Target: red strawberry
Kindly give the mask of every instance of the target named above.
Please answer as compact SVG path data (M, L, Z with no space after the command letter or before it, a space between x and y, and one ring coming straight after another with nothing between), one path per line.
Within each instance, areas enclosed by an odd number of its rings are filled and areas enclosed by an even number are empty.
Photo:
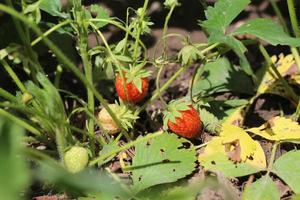
M124 80L126 83L126 90L125 92L125 87L123 86L123 82L120 74L117 75L115 84L117 93L118 95L123 101L131 103L137 103L141 101L147 94L149 85L148 77L150 73L144 70L135 71L133 70L127 70L129 71L124 71ZM126 94L127 91L127 96Z
M164 120L165 126L167 125L170 130L175 133L183 137L188 138L194 138L198 136L202 128L202 122L200 118L199 114L195 108L189 103L184 101L172 101L168 106L167 111L164 112Z

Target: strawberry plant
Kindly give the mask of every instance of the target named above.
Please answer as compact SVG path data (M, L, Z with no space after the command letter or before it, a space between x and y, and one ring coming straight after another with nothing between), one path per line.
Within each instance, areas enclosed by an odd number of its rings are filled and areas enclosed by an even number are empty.
M300 68L300 31L297 17L299 2L291 0L283 1L264 0L259 2L248 0L181 1L177 0L153 1L148 0L133 2L129 1L33 0L6 0L0 3L0 63L2 75L0 86L0 181L0 198L10 200L29 199L210 199L297 199L300 194L299 146L300 134L299 118L300 114L299 82Z

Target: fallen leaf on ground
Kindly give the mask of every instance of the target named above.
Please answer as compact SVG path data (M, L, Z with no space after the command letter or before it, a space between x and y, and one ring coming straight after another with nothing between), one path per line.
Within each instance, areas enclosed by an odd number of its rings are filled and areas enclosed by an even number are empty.
M275 117L270 120L261 126L260 127L252 128L246 130L269 140L279 141L286 140L300 140L300 125L296 122L292 121L292 119L290 119L283 117Z
M264 152L262 148L258 142L254 140L241 128L233 125L227 124L223 124L222 129L219 136L213 137L204 150L199 156L198 159L201 165L207 170L216 171L220 171L226 176L243 176L257 172L266 169L266 160Z

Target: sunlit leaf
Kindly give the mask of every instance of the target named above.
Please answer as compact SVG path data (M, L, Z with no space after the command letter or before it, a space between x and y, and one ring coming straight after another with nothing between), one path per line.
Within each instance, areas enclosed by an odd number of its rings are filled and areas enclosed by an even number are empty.
M61 12L61 1L59 0L41 0L40 5L40 9L48 13L53 16L57 16L60 17L65 18L68 16L65 13Z
M244 130L236 126L225 124L224 123L219 137L215 137L211 140L202 153L200 153L198 160L203 167L207 170L216 171L220 171L226 176L243 176L257 172L266 169L266 160L263 149L258 142L253 140Z
M216 30L225 33L226 28L230 25L230 24L245 8L250 2L250 0L218 0L214 5L213 7L209 6L205 13L207 20L204 21L200 24L207 29L210 34L214 33Z
M300 39L290 37L287 33L285 33L282 27L278 25L278 24L270 19L262 18L257 18L249 21L244 24L235 30L232 34L236 35L237 34L251 34L256 36L263 40L264 40L273 45L288 45L294 47L300 46Z
M217 92L221 92L232 91L241 93L252 94L253 92L253 85L251 79L241 70L236 69L235 67L231 65L227 58L223 57L213 62L208 63L203 66L203 74L200 69L197 75L196 74L193 90L193 95L197 95L201 94L206 95L212 94ZM219 75L222 74L222 76Z
M300 152L299 150L297 151L291 151L284 154L279 158L276 160L273 166L272 172L274 173L281 178L284 182L288 184L288 185L296 194L300 192Z
M141 191L149 187L159 184L173 182L179 179L184 177L189 174L195 169L196 163L196 153L195 148L192 143L187 140L183 138L178 139L178 137L174 134L164 133L164 134L151 140L147 142L140 143L135 146L135 155L132 161L132 165L128 168L132 173L133 184L132 189L136 192Z
M253 183L248 187L246 187L242 196L242 199L245 200L251 200L255 199L260 200L260 199L267 200L278 200L280 199L280 195L278 190L275 184L269 176L264 176Z
M252 128L248 129L247 131L251 132L264 138L271 140L279 141L290 140L290 141L295 140L300 140L300 125L296 122L295 122L291 119L286 118L282 117L276 117L271 119L260 127Z

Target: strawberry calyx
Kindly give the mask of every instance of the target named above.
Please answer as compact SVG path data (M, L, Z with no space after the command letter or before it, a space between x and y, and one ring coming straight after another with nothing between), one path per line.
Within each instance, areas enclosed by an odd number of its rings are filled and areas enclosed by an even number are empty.
M181 118L182 114L181 111L183 111L190 110L192 105L191 102L190 102L183 100L172 100L168 105L166 109L163 113L164 117L163 120L164 126L163 124L164 129L167 129L168 125L169 120L170 121L174 123L176 123L176 118Z
M125 81L128 84L132 82L133 82L134 86L137 88L140 93L142 93L142 79L145 78L149 77L151 74L151 72L143 69L142 70L140 66L133 67L132 65L129 65L129 70L128 68L124 68L122 69Z
M119 105L116 101L115 104L109 104L110 109L111 109L119 120L123 128L127 131L131 128L133 128L134 121L135 122L139 117L138 118L138 113L134 112L124 105ZM107 111L103 108L99 113L98 115L98 119L103 129L109 133L113 134L121 131L121 129L113 120Z

